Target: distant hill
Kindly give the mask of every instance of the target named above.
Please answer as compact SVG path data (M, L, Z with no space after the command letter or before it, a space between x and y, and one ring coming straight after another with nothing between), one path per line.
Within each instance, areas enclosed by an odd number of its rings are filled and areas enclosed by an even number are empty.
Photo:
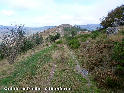
M26 34L29 35L34 34L38 32L44 32L42 31L47 30L55 27L57 26L45 26L43 27L25 27Z
M55 28L57 26L46 26L42 27L25 27L24 29L26 33L26 35L30 35L34 33L40 32L44 32L42 31L50 29L52 28ZM100 24L89 24L85 25L74 25L80 27L82 29L86 29L91 31L95 30L100 27L101 27ZM0 38L2 36L5 31L7 31L7 28L11 29L13 27L11 26L6 26L0 25Z
M42 31L47 30L55 27L57 26L45 26L43 27L24 27L24 29L26 33L26 35L30 35L34 33L40 32L44 32ZM4 32L8 31L7 28L11 29L13 27L11 26L6 26L0 25L0 38L2 36Z
M95 30L100 27L102 26L99 24L89 24L85 25L75 25L81 28L82 29L86 29L91 31Z
M28 37L29 35L37 33L37 32L42 32L48 30L47 32L51 31L50 32L54 32L54 31L57 31L61 33L62 28L62 30L64 25L61 25L57 27L57 26L44 26L44 27L24 27L24 30L25 30L26 34ZM80 27L81 29L86 29L92 31L95 30L100 27L100 24L74 25ZM10 29L12 28L12 26L3 26L3 25L0 25L0 37L2 37L3 34L7 31L9 31L7 30L8 27ZM68 24L64 24L68 26ZM58 27L60 27L58 28ZM62 26L62 27L61 27ZM50 30L49 30L50 29Z
M38 32L44 32L42 31L47 30L55 27L57 26L45 26L43 27L24 27L24 30L26 34L24 35L28 36L34 34ZM2 40L1 41L1 37L2 37L4 33L9 32L9 30L7 30L12 28L12 26L6 26L0 25L0 44Z

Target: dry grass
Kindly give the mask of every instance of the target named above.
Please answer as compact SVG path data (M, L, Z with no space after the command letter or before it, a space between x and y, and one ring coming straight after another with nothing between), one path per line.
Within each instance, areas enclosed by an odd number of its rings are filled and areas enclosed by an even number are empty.
M57 45L59 46L59 50L56 50L54 54L52 55L53 59L57 61L58 62L66 62L64 61L68 60L69 56L68 52L64 45L63 44L61 45Z
M2 78L10 75L15 69L14 68L16 67L13 67L17 64L19 63L17 62L20 62L24 60L28 57L29 57L38 52L45 48L46 46L45 47L41 45L38 46L34 48L36 49L33 50L31 49L26 52L27 53L21 53L23 54L19 55L15 61L15 63L10 65L8 61L5 59L1 60L0 63L0 78Z
M82 66L88 69L90 73L94 76L94 78L97 82L97 84L98 86L103 88L104 87L108 88L108 86L106 84L106 80L109 76L113 81L118 82L120 82L120 79L116 76L114 72L114 68L117 66L117 62L116 62L113 60L112 59L113 52L114 42L122 42L122 40L124 37L122 34L118 33L119 34L108 36L107 36L103 34L96 38L95 40L89 39L88 42L85 42L81 43L81 45L77 52L78 57L82 62Z
M124 37L124 35L118 34L116 35L112 35L108 37L110 40L111 41L113 41L116 42L114 41L121 42Z

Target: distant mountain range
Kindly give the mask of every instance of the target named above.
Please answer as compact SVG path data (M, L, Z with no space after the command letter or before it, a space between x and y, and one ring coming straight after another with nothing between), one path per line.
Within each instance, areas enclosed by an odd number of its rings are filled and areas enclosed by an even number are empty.
M74 25L80 27L82 29L86 29L91 31L96 30L98 30L96 29L101 27L101 25L99 24L89 24L85 25Z
M26 35L30 35L38 32L43 32L45 30L52 29L50 28L54 28L57 26L46 26L42 27L24 27L24 28ZM86 29L91 31L95 30L100 27L101 27L100 24L89 24L85 25L74 25L81 28L82 29ZM7 28L11 29L13 27L11 26L6 26L0 25L0 38L2 36L4 32L8 31Z
M57 26L46 26L42 27L26 27L24 28L27 35L36 34L34 33L40 32L44 32L42 31L47 30L55 27Z
M38 32L42 32L49 29L57 27L58 26L46 26L42 27L24 27L24 32L25 30L26 36L28 36L34 34ZM100 24L89 24L85 25L74 25L81 28L82 29L86 29L91 31L95 30L100 27L101 27ZM12 26L6 26L0 25L0 37L1 37L2 37L5 32L9 32L8 28L9 29L12 29ZM1 42L1 38L0 39L0 43Z
M38 32L42 32L42 31L56 27L57 26L45 26L43 27L24 27L24 32L25 30L26 35L30 35ZM6 26L0 25L0 36L2 36L4 32L9 31L7 30L12 28L12 26Z

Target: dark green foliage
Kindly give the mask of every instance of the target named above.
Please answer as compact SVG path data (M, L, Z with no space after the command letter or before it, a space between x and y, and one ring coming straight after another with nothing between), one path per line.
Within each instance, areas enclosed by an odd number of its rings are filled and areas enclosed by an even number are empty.
M49 35L49 37L48 37L51 43L52 42L56 42L54 41L60 38L60 34L58 33L54 36L53 35Z
M24 39L22 44L21 47L21 52L25 52L28 51L28 50L33 48L38 45L43 43L43 39L42 35L41 35L37 33L35 34L31 37L30 38L26 38Z
M60 38L60 34L58 32L55 36L55 38L56 40Z
M81 37L81 41L84 42L92 35L88 34L83 34Z
M25 39L23 45L21 47L21 52L26 52L28 50L33 48L34 46L34 42L30 41L32 40Z
M49 35L50 42L55 42L56 38L55 40L55 36Z
M81 40L83 42L84 42L88 39L83 37L82 37Z
M116 80L110 77L107 77L105 83L106 81L106 85L110 88L113 88L121 86L120 85L120 83Z
M3 55L1 48L0 51L0 59L1 61L4 57L4 53Z
M93 31L91 34L91 38L93 39L97 39L95 38L97 37L101 34L100 33L99 31Z
M89 38L95 39L103 32L98 31L94 31L90 34L82 34L75 37L77 38L81 38L81 41L84 42Z
M76 29L72 29L71 34L73 38L75 35L77 35L77 33Z
M124 67L120 65L117 65L116 69L115 70L115 75L119 76L123 76L124 74Z
M61 44L62 42L62 40L60 40L55 43L57 44Z
M111 57L122 65L124 66L124 40L123 38L122 42L115 42L114 44L113 53L113 57Z
M68 27L64 28L64 36L66 37L70 36L73 37L78 34L76 33L81 30L80 29L75 27Z
M37 32L35 36L35 41L36 45L38 45L42 43L43 42L43 38L41 34L40 36Z
M102 20L101 24L104 28L111 27L112 27L112 24L115 20L115 18L121 19L123 17L124 5L123 5L119 7L118 7L110 12L108 14L106 18L105 16ZM120 24L120 25L124 25L124 24Z
M69 46L73 49L76 49L80 47L80 43L78 39L74 38L72 39L71 39L67 41Z
M115 73L117 76L124 76L124 40L123 38L122 42L115 42L114 45L113 52L112 59L116 61L118 64L116 68Z
M121 30L120 32L123 36L124 34L124 30Z

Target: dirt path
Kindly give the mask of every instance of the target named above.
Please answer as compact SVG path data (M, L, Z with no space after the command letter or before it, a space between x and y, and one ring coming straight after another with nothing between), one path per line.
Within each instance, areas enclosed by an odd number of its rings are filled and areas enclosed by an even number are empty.
M64 48L68 49L69 52L71 57L75 62L76 64L75 68L77 72L81 74L83 77L84 78L88 81L88 87L92 86L91 85L90 78L89 80L89 75L88 71L84 68L82 68L79 64L78 60L77 60L75 55L72 50L71 50L65 45L64 44Z
M54 75L56 67L57 66L53 63L52 69L51 69L49 78L48 83L49 87L51 84L50 83Z
M49 75L46 83L46 87L51 87L51 80L53 79L56 67L56 66L53 62L52 67L50 71L50 74ZM46 90L41 91L44 93L51 93L53 91Z

